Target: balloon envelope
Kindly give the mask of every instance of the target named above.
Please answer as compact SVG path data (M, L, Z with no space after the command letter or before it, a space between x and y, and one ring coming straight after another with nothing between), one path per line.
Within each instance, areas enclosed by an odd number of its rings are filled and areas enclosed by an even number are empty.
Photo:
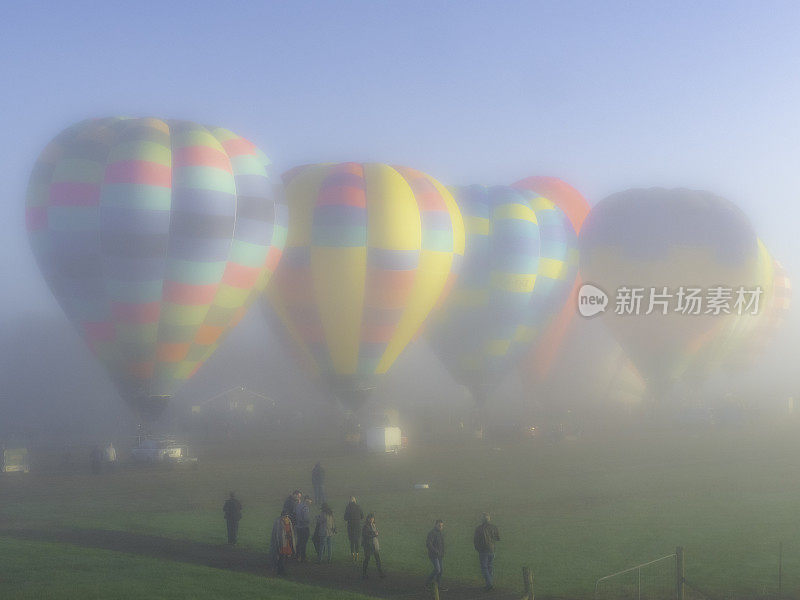
M302 362L312 374L318 375L346 407L356 409L381 375L385 374L409 342L417 335L429 313L451 285L464 250L464 230L460 212L447 189L434 179L414 169L378 164L345 163L313 165L296 168L284 175L289 221L286 253L266 294L270 309L277 315Z
M756 364L765 353L770 343L777 335L788 313L791 302L791 281L785 268L769 254L759 239L759 284L763 290L760 300L760 308L756 315L744 315L738 319L728 347L722 360L726 367L737 370L747 369Z
M571 327L574 317L574 302L567 301L541 337L521 363L521 374L530 384L543 381L561 353L565 338ZM575 234L579 234L582 225L590 210L590 206L584 196L568 183L558 178L546 176L532 176L511 184L514 188L532 191L552 201L569 219ZM576 275L571 278L570 298L577 299L578 279Z
M228 330L237 323L267 281L278 262L285 238L285 224L278 222L271 197L267 158L249 141L225 129L205 127L196 123L148 118L109 118L85 121L65 130L46 147L33 169L27 196L27 226L31 244L41 269L59 303L129 403L145 418L154 418L184 380L190 378L217 347Z
M556 204L568 217L576 234L579 234L583 223L590 210L590 207L584 196L568 183L558 178L546 176L533 176L518 181L511 186L515 188L532 191L546 198Z
M757 280L758 248L756 237L748 220L740 210L731 203L710 193L681 189L634 189L612 195L595 206L584 223L580 238L582 279L598 286L610 296L609 305L602 317L647 381L652 393L662 396L675 380L684 375L699 355L709 349L735 318L734 312L715 314L709 311L708 298L715 288L755 288ZM617 301L622 288L644 290L638 314L619 314ZM677 310L680 303L677 294L681 290L699 289L702 304L698 315ZM649 306L651 291L662 294L665 287L668 295L666 315L661 305Z
M568 293L577 264L576 240L571 226L563 213L550 201L534 193L505 186L491 187L475 185L453 190L465 220L466 240L464 263L455 287L427 331L428 340L455 380L467 386L480 404L488 392L518 362L521 355L544 331L549 320L558 312Z

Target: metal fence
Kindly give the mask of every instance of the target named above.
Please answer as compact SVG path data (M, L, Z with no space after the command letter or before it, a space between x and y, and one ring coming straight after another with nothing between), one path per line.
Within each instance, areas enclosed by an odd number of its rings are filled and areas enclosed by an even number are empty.
M658 558L600 578L595 582L594 600L684 600L683 553L681 548L677 548L675 553Z

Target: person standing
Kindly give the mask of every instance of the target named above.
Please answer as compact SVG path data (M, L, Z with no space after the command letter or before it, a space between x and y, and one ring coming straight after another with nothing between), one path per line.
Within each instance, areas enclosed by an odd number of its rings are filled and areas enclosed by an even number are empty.
M380 546L378 536L378 531L375 522L374 514L371 513L367 515L362 531L362 544L364 551L364 557L362 573L362 579L368 579L367 570L370 558L374 557L376 566L380 577L385 578L386 576L382 569L380 553Z
M302 498L302 494L300 490L294 490L285 500L282 510L282 514L288 515L294 527L295 523L295 512L297 507L301 502Z
M321 512L317 519L319 530L319 538L318 557L317 562L321 563L324 556L327 552L327 562L331 564L332 558L332 538L336 533L335 519L332 511L326 502L321 506Z
M444 550L445 548L443 530L444 524L443 520L437 519L432 530L428 534L426 540L426 547L428 552L428 556L434 569L426 581L426 585L430 585L434 581L440 585L442 575ZM439 591L445 591L440 586Z
M270 540L270 553L277 575L282 576L286 575L286 564L296 552L296 534L291 520L288 514L282 513L274 523Z
M325 482L325 471L318 461L312 469L312 482L314 497L314 502L320 505L326 502L324 486Z
M482 523L475 529L473 541L475 549L478 553L481 572L484 578L486 585L486 591L493 590L493 577L494 573L493 564L495 556L495 543L500 540L499 532L496 526L490 522L490 515L487 513L482 513Z
M297 552L299 560L302 562L307 562L307 544L309 539L311 516L310 511L312 500L309 495L305 495L302 502L295 508L295 526L297 537Z
M242 515L242 506L240 502L235 496L234 492L231 491L228 498L223 505L223 512L227 527L228 544L235 545L237 541L238 531L238 525Z
M117 455L116 450L113 445L113 443L109 443L104 450L104 458L105 462L111 466L116 466L117 459Z
M344 520L347 525L347 533L350 545L351 558L353 563L357 564L359 560L359 555L361 531L364 514L355 497L352 495L344 513Z

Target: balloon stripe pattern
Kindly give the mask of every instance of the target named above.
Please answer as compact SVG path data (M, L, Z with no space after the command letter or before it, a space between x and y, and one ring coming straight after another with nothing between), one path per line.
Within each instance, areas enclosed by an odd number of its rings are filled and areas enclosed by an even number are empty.
M533 192L525 191L524 193L535 212L539 226L541 242L540 259L535 291L531 299L528 327L529 331L529 341L539 341L567 301L578 270L578 258L577 237L568 216L552 201Z
M252 143L229 131L188 122L154 119L113 118L85 121L63 132L45 149L32 173L27 202L28 229L33 249L51 289L92 350L105 365L127 399L172 395L181 382L191 377L216 348L227 331L238 322L277 266L286 236L286 224L277 217L271 197L267 158Z
M576 265L576 272L567 278L571 287L567 293L568 297L564 299L560 313L551 319L547 331L542 334L523 362L521 372L528 382L542 381L552 368L561 350L575 314L573 298L576 302L579 283ZM568 235L578 234L583 222L590 210L590 206L584 197L571 185L557 178L545 176L532 176L514 183L512 187L523 190L528 190L546 198L554 203L569 220L573 232Z
M279 318L309 369L316 374L348 381L352 387L386 372L418 330L433 306L448 287L463 255L464 235L460 212L448 191L429 176L412 169L381 164L346 163L314 165L297 168L284 174L289 216L289 231L285 256L268 291L269 305Z
M478 393L495 384L516 362L521 354L539 335L548 319L560 309L559 297L569 292L569 271L574 275L577 260L575 236L565 215L551 202L533 193L502 186L490 187L476 185L452 190L465 218L466 248L462 272L450 296L428 332L429 341L455 379Z

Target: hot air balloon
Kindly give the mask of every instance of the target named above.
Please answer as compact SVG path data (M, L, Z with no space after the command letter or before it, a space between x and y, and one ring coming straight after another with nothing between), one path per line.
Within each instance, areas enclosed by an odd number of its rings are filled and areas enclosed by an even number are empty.
M501 186L473 186L452 189L465 221L466 235L464 263L456 285L426 333L428 341L455 380L468 388L479 407L483 406L492 390L539 337L565 300L577 267L577 245L573 230L564 214L550 201L532 192Z
M735 296L737 289L753 290L757 287L758 247L756 237L746 216L732 203L710 193L683 189L671 190L655 188L630 190L612 195L595 206L583 225L580 241L582 279L598 286L610 296L609 305L602 318L647 381L650 394L658 400L664 400L673 383L689 372L696 357L713 347L718 337L736 318L732 297L726 307L723 295Z
M707 333L707 338L713 338L709 343L705 344L693 355L687 358L690 362L684 378L688 380L695 392L703 385L708 378L725 366L738 369L742 369L752 356L750 352L753 339L765 312L765 307L771 303L774 277L774 260L761 240L757 239L758 254L755 277L755 285L761 292L758 299L758 310L731 315L730 318L718 320L718 326Z
M551 321L547 329L521 362L521 374L531 386L545 379L561 352L566 337L574 321L574 301L564 302L561 312ZM545 176L532 176L511 184L514 188L532 191L550 200L568 217L576 236L580 232L583 223L591 208L584 196L568 183L558 178ZM575 300L579 284L577 276L573 276L569 282L569 297Z
M429 313L450 287L464 251L464 228L459 210L447 189L430 176L410 168L374 163L315 164L294 169L284 175L289 221L285 255L266 294L268 309L275 314L308 372L316 376L348 412L357 410L410 341L416 337Z
M572 328L565 343L565 350L554 365L543 385L555 389L561 401L558 405L549 408L559 408L563 405L579 414L604 413L623 407L632 407L641 403L646 395L646 383L626 353L603 324L593 320L587 320L580 323L586 326Z
M590 210L590 206L582 194L568 183L558 178L547 176L530 176L511 185L516 189L529 190L543 196L554 203L569 219L576 234L579 234L583 223Z
M744 315L738 318L737 327L722 359L723 366L737 371L746 370L756 364L766 351L770 343L776 336L789 311L791 300L791 281L787 272L780 262L773 258L759 239L759 284L763 291L760 300L760 306L757 313Z
M107 118L81 122L60 133L44 150L33 169L28 190L26 219L30 242L44 276L59 303L126 400L144 423L155 419L181 384L196 372L264 288L280 258L285 238L285 224L276 219L267 168L269 161L251 142L229 131L188 122L147 118Z

